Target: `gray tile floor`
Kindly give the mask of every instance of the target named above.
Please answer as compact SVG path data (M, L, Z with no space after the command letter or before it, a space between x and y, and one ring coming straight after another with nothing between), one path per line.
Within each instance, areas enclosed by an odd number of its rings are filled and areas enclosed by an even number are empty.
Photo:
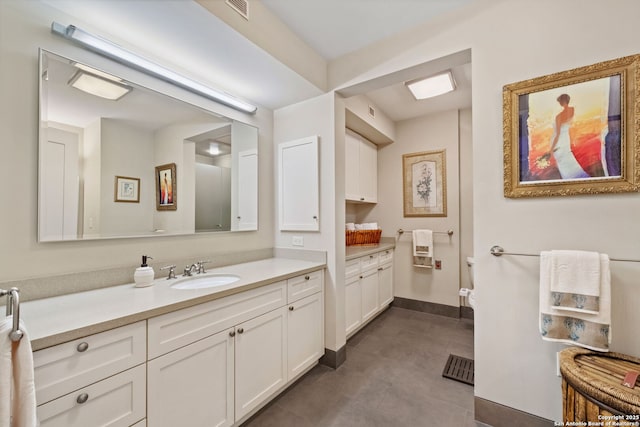
M430 426L475 427L473 412L473 387L441 376L449 353L473 359L473 325L471 321L455 319L392 307L375 319L347 343L347 361L336 370L323 366L317 366L243 426L245 427L378 427L407 427Z

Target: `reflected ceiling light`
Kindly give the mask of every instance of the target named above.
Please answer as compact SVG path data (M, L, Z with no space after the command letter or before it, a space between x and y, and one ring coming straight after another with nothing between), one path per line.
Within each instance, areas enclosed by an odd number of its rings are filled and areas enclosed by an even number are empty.
M214 142L209 144L209 152L210 154L215 156L219 155L221 151L218 143L217 143Z
M85 72L81 70L78 70L69 81L68 84L73 87L95 96L111 100L118 100L130 92L133 88L124 84Z
M446 71L446 72L433 76L405 82L405 84L416 100L427 99L453 91L456 87L451 71Z
M105 39L91 34L72 25L65 26L54 21L51 28L52 32L77 43L88 49L121 63L137 69L147 74L163 80L199 95L246 113L256 113L257 107L226 93L208 87L126 50L119 46Z

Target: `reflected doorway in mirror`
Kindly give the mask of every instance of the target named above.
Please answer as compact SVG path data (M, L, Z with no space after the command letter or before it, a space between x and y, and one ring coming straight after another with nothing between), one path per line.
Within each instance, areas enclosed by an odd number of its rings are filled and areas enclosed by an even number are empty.
M156 206L158 211L167 210L177 210L177 193L176 170L176 163L171 163L156 167Z

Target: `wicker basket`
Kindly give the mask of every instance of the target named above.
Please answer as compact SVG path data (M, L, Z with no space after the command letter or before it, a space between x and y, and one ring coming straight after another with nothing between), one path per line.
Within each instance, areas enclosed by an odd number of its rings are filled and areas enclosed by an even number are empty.
M378 229L379 230L346 230L346 246L361 245L377 245L380 241L382 230Z
M560 354L560 367L563 379L563 416L565 422L574 421L602 421L602 416L640 414L640 381L636 381L636 387L632 389L621 384L627 371L640 371L640 359L630 356L614 352L600 353L581 348L573 347L563 350Z

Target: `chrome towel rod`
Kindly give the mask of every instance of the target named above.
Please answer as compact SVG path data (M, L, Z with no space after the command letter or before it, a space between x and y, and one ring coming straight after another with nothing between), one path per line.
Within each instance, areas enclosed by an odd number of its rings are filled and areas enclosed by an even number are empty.
M433 233L438 234L446 234L450 236L452 236L454 233L455 232L451 229L450 229L446 231L433 231ZM400 235L402 235L406 231L401 228L397 230L397 234Z
M20 318L19 293L19 289L14 287L8 290L0 289L0 297L7 296L6 315L8 316L13 314L13 323L12 330L9 335L10 339L15 342L20 341L24 334L19 327Z
M539 254L514 253L510 252L505 252L503 248L499 245L495 245L490 248L491 254L497 257L504 255L526 256L533 257L539 257ZM610 261L631 262L640 262L640 260L614 258L610 258Z

